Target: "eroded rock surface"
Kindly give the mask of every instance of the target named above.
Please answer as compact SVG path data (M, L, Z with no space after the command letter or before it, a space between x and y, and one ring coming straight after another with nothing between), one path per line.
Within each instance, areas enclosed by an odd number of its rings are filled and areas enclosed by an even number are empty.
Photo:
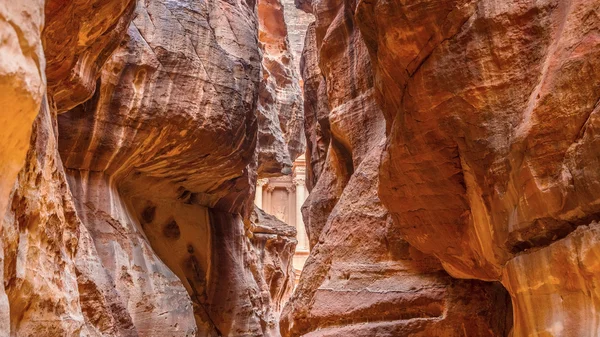
M378 197L380 157L385 146L386 120L375 98L372 68L368 50L353 16L355 3L326 1L313 3L312 11L317 19L308 29L302 63L304 82L306 126L308 149L310 195L303 208L312 251L303 271L296 291L282 314L281 332L285 336L506 336L510 329L510 299L501 284L451 279L435 257L422 253L409 244Z
M0 336L280 336L444 336L594 336L600 334L598 317L599 242L598 114L600 97L600 0L475 0L371 1L297 0L294 4L317 18L306 34L301 70L304 84L297 77L298 48L309 16L289 20L289 1L97 0L4 1L0 6L0 123L3 127L0 143ZM302 123L306 132L309 198L303 210L312 251L294 296L277 319L294 283L290 263L295 243L293 230L252 206L255 177L284 174L303 149Z
M259 128L257 149L258 153L258 173L260 177L267 177L291 174L292 162L304 152L305 146L303 127L303 103L298 75L288 37L288 30L284 14L284 8L280 0L258 0L259 31L259 45L263 54L262 61L262 74L258 105L258 120Z
M295 228L266 213L256 206L251 218L250 226L245 230L253 246L250 250L252 260L248 265L253 267L251 269L261 291L261 300L264 304L267 328L264 335L268 337L280 336L279 327L280 312L292 293L295 278L292 260L297 242L296 237L297 233Z
M96 82L101 68L120 42L129 25L136 4L135 0L112 1L96 0L85 0L81 1L67 0L47 0L45 7L45 24L43 36L45 58L46 62L46 76L48 80L48 97L50 104L58 113L66 111L89 99L96 90Z
M0 287L0 334L25 336L80 335L94 335L103 329L112 329L118 334L127 330L124 317L117 318L124 324L115 323L112 317L104 316L101 322L89 316L92 312L81 305L79 276L78 267L85 265L85 261L77 261L78 249L93 250L85 241L86 234L76 215L57 150L55 109L48 105L46 94L46 30L52 23L47 12L44 24L44 12L60 4L56 1L20 1L1 5L4 40L1 70L3 87L2 105L5 109L1 118L11 142L1 141L2 153L0 160L2 170L0 204L2 215L2 283ZM63 45L65 49L63 56L76 58L75 51L77 42L68 39ZM86 27L91 30L104 24L102 17L87 18ZM118 35L120 27L110 25L101 32ZM89 11L92 7L91 2L79 3L81 11ZM71 29L69 23L56 25L55 29ZM94 59L100 51L88 51L87 58ZM112 13L115 21L127 13ZM54 85L55 78L49 77L47 87ZM103 46L102 51L110 54L111 46ZM25 164L15 181L15 174L21 167L24 158ZM114 6L118 1L106 1L105 5ZM131 9L130 2L118 2ZM93 43L96 36L89 36L89 42ZM86 68L78 71L89 74ZM116 305L111 311L118 313ZM32 122L37 114L37 118L32 128ZM108 292L115 292L112 286Z
M287 25L288 29L289 48L292 55L297 72L301 76L302 72L300 67L300 63L306 35L309 24L314 21L314 16L311 14L299 9L295 5L294 0L282 0L282 4L284 8L285 21Z
M32 0L19 2L6 2L0 8L0 35L3 42L0 46L0 105L4 111L0 114L0 124L6 129L0 135L0 210L5 211L17 174L25 162L33 122L39 111L44 97L46 84L44 76L45 66L41 41L41 34L44 22L43 1Z
M377 94L388 123L388 143L381 169L380 195L409 242L417 248L440 258L446 270L456 277L502 280L511 293L515 307L515 336L577 336L586 331L597 334L599 323L588 318L591 309L584 303L596 300L597 295L589 289L589 281L599 277L595 267L580 264L596 252L593 226L588 227L598 216L597 126L600 94L598 66L600 51L599 1L482 1L423 1L417 7L398 1L360 3L358 14L374 65ZM585 294L576 300L570 295L571 290ZM400 43L390 43L390 39L400 39Z
M3 285L0 294L0 335L30 336L279 336L278 315L294 284L290 263L295 244L294 231L263 215L251 220L253 193L257 172L257 111L262 58L258 39L259 25L255 2L140 1L51 1L27 4L26 10L0 6L7 24L2 32L21 45L8 45L1 51L10 61L0 67L7 74L6 87L21 96L1 98L15 106L5 118L26 124L13 128L15 133L2 154L2 209L8 209L3 218L2 239ZM294 105L300 94L292 66L280 65L293 86L273 88L287 91L287 96L275 96L272 106ZM277 131L294 157L303 145L292 141L293 111L290 107L285 127ZM282 58L285 47L272 57ZM39 113L30 138L32 120ZM47 18L42 35L44 10Z

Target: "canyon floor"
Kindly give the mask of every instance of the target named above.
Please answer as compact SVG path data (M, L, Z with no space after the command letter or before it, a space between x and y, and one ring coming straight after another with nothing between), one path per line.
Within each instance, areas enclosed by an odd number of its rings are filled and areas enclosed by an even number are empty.
M583 337L600 337L600 0L0 0L0 337Z

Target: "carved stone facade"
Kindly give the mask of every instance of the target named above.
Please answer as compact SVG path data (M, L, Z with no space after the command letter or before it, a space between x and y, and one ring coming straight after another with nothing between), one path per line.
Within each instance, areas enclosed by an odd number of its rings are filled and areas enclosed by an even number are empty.
M309 243L304 224L301 211L302 205L308 196L308 191L305 184L306 166L305 157L303 154L294 162L292 175L272 178L259 179L257 182L255 204L266 212L274 216L297 229L297 238L298 242L293 263L296 274L298 278L309 253Z

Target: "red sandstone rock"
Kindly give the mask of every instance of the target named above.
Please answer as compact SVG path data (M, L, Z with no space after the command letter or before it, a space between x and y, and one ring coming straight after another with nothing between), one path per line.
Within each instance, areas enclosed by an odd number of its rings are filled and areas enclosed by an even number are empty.
M321 2L312 4L317 21L308 30L303 58L303 74L305 81L305 108L310 180L313 185L311 193L304 206L304 214L311 245L311 253L303 271L298 288L282 313L281 330L283 336L325 337L330 336L506 336L510 328L510 302L505 290L497 283L455 280L446 274L436 258L422 253L410 246L377 196L380 159L385 143L385 119L376 100L369 53L351 13L354 9L352 2Z
M259 32L259 45L262 52L262 76L259 95L257 114L259 128L258 135L258 174L262 177L276 176L284 174L291 174L292 161L304 152L305 144L303 128L303 106L297 71L288 39L288 31L284 16L284 8L279 0L258 0Z
M511 307L498 283L452 279L441 267L456 277L501 282L511 295L515 315L512 336L597 336L598 225L597 114L600 95L599 0L520 0L362 1L354 2L297 0L296 5L315 15L303 57L304 103L311 195L304 209L312 251L297 292L283 314L281 329L286 336L508 336ZM0 123L6 131L0 135L0 188L1 232L0 335L63 336L278 336L277 316L291 288L290 256L294 246L293 231L251 207L256 172L278 175L301 150L303 141L296 142L300 105L294 74L294 48L286 37L279 1L139 1L135 15L133 1L25 1L4 2L0 7Z
M45 7L45 24L43 36L44 50L46 65L46 76L48 80L48 97L51 107L55 108L58 113L66 111L76 106L91 97L96 88L96 82L101 68L120 42L130 22L136 4L135 0L110 1L102 0L47 0Z
M3 42L0 46L0 106L3 110L0 114L0 123L5 131L0 133L0 210L4 211L9 202L9 196L17 175L24 163L29 144L32 124L44 99L45 88L46 84L43 75L45 69L44 64L39 61L43 59L43 52L41 42L41 33L44 21L43 10L43 1L33 0L32 1L6 2L0 9L0 35ZM8 302L2 300L2 289L0 285L0 307L4 309ZM0 318L3 323L5 318Z
M67 35L66 29L72 28L70 23L56 22L46 13L46 25L42 36L44 12L60 5L57 0L46 3L34 1L18 1L2 5L1 14L3 26L0 30L4 36L2 47L1 81L4 85L0 102L4 110L0 118L9 139L0 136L0 210L3 214L1 226L2 234L2 283L0 287L0 335L47 336L59 335L94 334L98 325L116 333L125 333L126 328L106 317L103 322L94 321L81 303L78 266L82 265L76 257L80 250L92 249L84 243L85 234L76 215L57 150L54 103L49 108L46 97L46 65L54 60L46 59L52 48L42 49L42 39L46 48L53 29ZM101 53L110 53L114 47L101 41L102 49L85 51L87 61L98 60L95 64L80 64L78 69L71 69L91 76L87 80L95 81L94 74L85 67L100 67L102 63ZM109 24L100 31L114 37L119 34L119 27L100 17L89 17L85 24L86 30ZM62 55L67 58L77 58L82 51L74 40L68 39L62 43ZM79 3L78 11L89 11L93 5L89 3ZM123 13L112 13L111 20L119 20L127 14L125 9ZM103 39L96 36L87 36L87 43L93 43ZM56 78L49 76L48 87L53 87ZM117 1L104 1L105 6L114 7ZM118 2L122 6L132 9L131 2ZM32 121L39 110L39 115L32 128ZM111 308L113 312L119 312L116 304ZM112 38L112 44L118 43L118 39ZM86 98L79 97L78 104ZM15 174L20 170L15 184ZM12 196L7 197L12 187ZM71 20L71 16L61 18ZM21 168L24 159L26 165ZM120 317L122 323L126 318Z
M511 294L515 308L515 336L580 336L583 332L596 334L598 323L588 318L585 302L598 298L585 280L598 278L598 272L579 263L595 251L594 230L587 227L598 215L597 139L595 135L600 87L599 1L510 1L424 1L418 6L405 5L401 2L361 2L358 13L375 68L377 95L388 121L388 143L381 169L380 196L394 216L399 229L416 248L439 257L447 270L456 277L502 280ZM567 294L572 291L585 293L577 301ZM586 242L585 253L578 252L580 239ZM579 227L578 234L567 235ZM401 43L389 43L400 38Z
M247 233L254 248L249 249L250 255L253 260L248 262L261 293L267 326L264 330L264 336L270 337L281 336L279 330L279 314L293 291L295 278L292 260L297 242L296 237L297 233L295 228L282 222L275 217L264 212L256 206Z
M256 177L257 103L262 59L257 41L258 21L254 2L139 1L134 15L132 1L51 2L47 3L43 61L40 39L42 3L30 11L31 19L22 23L26 30L13 27L2 32L19 36L33 47L20 54L10 48L0 52L23 61L16 79L23 78L30 87L16 86L24 98L8 115L16 121L31 119L41 104L43 109L35 125L29 152L15 186L2 231L4 278L0 299L0 334L47 336L279 336L278 315L293 286L293 274L290 263L295 244L294 232L263 216L251 223L252 194ZM0 158L7 175L2 177L1 206L9 205L8 191L24 158L29 130L26 122L9 145L15 150ZM285 125L286 145L295 157L303 145L293 135L295 122ZM285 89L289 97L276 97L272 105L280 107L299 97L298 83ZM43 101L45 86L43 75L37 80L34 75L44 71L43 64L47 64L49 106ZM281 65L293 80L293 66ZM294 120L292 108L282 116ZM7 62L0 71L13 71Z

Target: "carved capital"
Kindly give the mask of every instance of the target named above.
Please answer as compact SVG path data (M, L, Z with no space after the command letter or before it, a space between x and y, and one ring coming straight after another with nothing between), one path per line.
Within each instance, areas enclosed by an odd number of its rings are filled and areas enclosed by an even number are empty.
M303 177L297 177L293 179L293 184L296 186L304 186L305 184L305 178Z
M291 186L286 187L286 189L288 193L292 193L295 192L296 188L296 186L295 185L291 185Z
M267 186L266 190L268 193L272 193L274 191L275 187L273 186Z
M260 187L264 186L268 184L269 180L268 178L264 178L262 179L258 179L257 182L257 186L261 186Z

